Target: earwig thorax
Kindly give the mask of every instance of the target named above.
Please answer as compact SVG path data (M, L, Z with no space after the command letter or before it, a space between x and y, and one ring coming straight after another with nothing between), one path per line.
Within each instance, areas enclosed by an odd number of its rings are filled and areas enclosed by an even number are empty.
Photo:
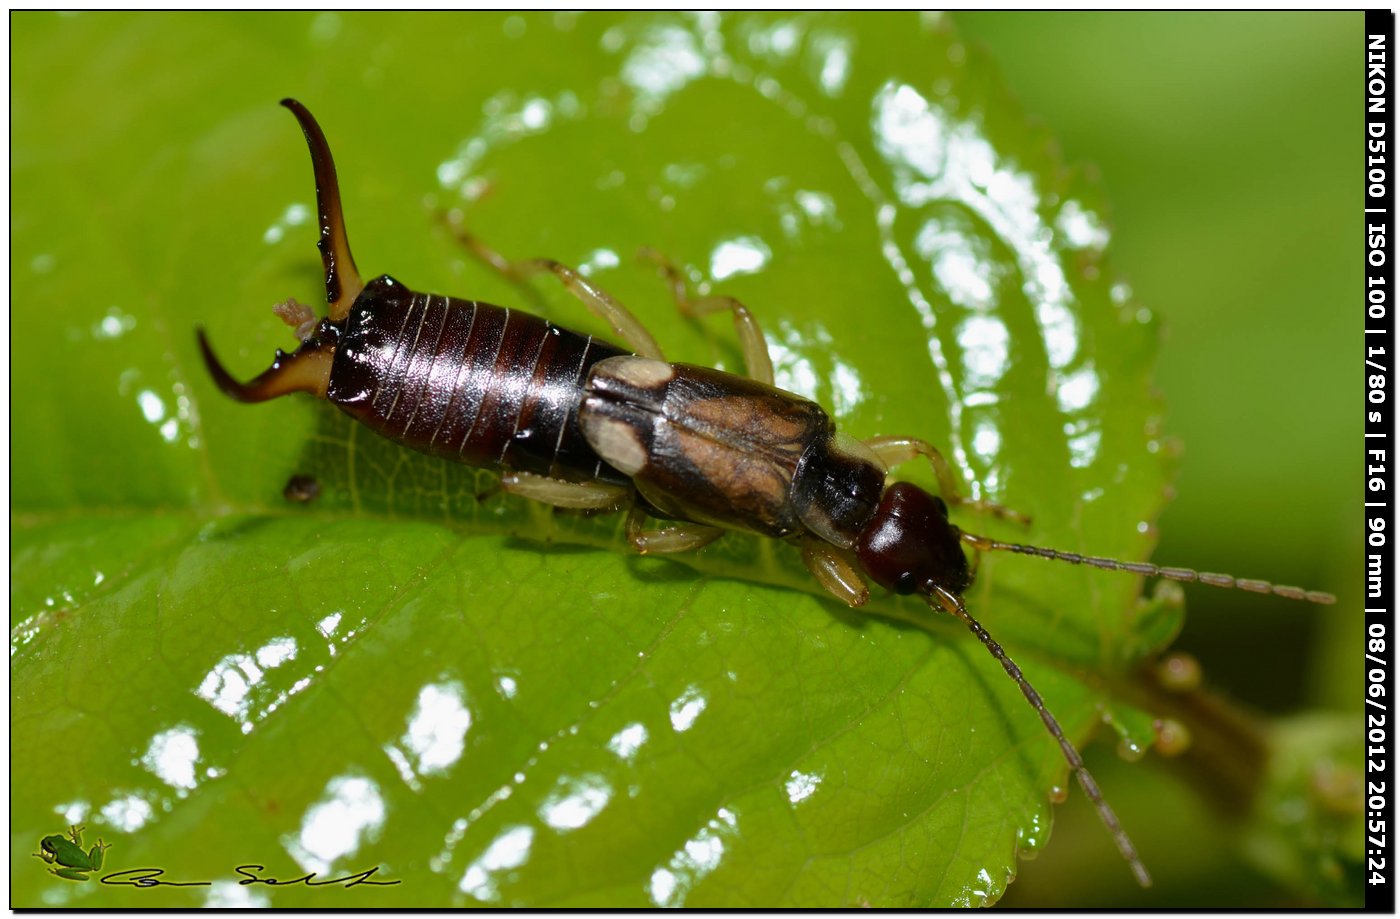
M798 516L804 526L822 539L842 549L850 549L875 513L884 489L886 468L868 447L848 435L836 432L818 439L804 452L794 472L790 494Z

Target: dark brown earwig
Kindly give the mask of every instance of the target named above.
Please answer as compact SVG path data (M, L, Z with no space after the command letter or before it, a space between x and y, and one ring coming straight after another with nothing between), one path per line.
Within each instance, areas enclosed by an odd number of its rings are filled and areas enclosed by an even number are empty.
M614 329L626 349L521 312L474 301L413 292L386 274L362 283L347 242L334 164L322 130L303 105L287 99L307 138L315 174L328 311L324 320L293 300L275 308L302 342L293 354L278 351L271 367L248 383L239 383L220 365L201 329L197 338L209 372L222 392L241 402L259 402L294 392L312 392L394 442L457 462L500 469L504 490L559 507L595 510L628 509L627 538L638 552L666 553L693 550L734 529L800 543L804 562L826 591L855 608L868 602L867 579L895 593L913 594L962 621L1016 683L1056 743L1141 885L1150 885L1149 874L1076 750L1021 670L966 608L962 598L974 579L965 551L1006 551L1115 570L1332 604L1329 594L1223 575L1087 556L1002 541L965 532L949 521L949 504L1020 521L1030 520L999 505L962 498L956 473L934 446L916 438L876 437L861 442L839 432L822 406L774 387L772 366L759 324L743 304L728 297L691 297L676 269L651 250L644 251L669 280L680 310L688 315L730 312L744 353L747 377L666 361L656 341L626 308L567 266L545 259L513 263L458 228L453 229L473 254L514 281L547 272ZM941 498L907 482L886 483L890 468L921 456L933 465ZM649 516L672 521L658 529L647 529Z

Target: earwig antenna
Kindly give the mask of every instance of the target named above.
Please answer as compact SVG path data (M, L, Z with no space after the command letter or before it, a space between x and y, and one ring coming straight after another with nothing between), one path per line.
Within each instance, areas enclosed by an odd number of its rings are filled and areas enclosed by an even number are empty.
M1122 856L1128 863L1138 883L1144 888L1152 886L1151 878L1129 837L1105 799L1074 745L1066 738L1060 725L1045 705L1041 697L1026 679L1020 669L974 617L970 615L959 597L936 585L930 585L929 599L930 605L934 602L965 623L1019 687L1027 700L1040 716L1048 731L1058 744L1065 759L1114 840Z
M297 99L285 98L279 103L293 112L303 129L313 162L320 224L320 237L317 246L322 255L330 320L338 322L343 320L364 286L353 260L344 223L336 170L325 135L311 113Z
M1127 562L1101 557L1089 556L1034 546L1004 542L963 532L961 537L976 549L987 551L1006 551L1108 570L1116 570L1186 582L1200 583L1215 587L1238 589L1258 593L1273 594L1281 597L1324 605L1334 604L1337 600L1332 594L1254 579L1239 579L1229 575L1175 567L1161 567L1148 563Z

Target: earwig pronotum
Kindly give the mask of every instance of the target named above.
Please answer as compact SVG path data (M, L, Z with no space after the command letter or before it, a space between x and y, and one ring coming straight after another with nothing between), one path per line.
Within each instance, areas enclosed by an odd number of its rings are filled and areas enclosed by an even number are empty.
M997 504L962 497L954 469L933 445L911 437L875 437L860 441L839 432L820 405L773 386L773 369L760 326L743 303L728 297L691 297L678 271L653 251L643 250L668 279L679 310L688 315L731 312L744 355L747 376L667 361L653 337L624 306L569 267L548 259L512 262L458 228L455 233L482 260L512 280L550 272L628 345L621 348L522 312L469 300L413 292L386 274L363 283L348 246L332 153L317 122L300 102L284 99L306 135L315 173L328 314L319 321L309 308L290 300L275 310L296 331L302 345L290 356L279 350L271 367L248 383L237 382L215 357L202 330L197 338L210 373L222 392L241 402L260 402L298 391L320 396L392 441L458 462L501 470L504 491L562 508L596 511L627 510L626 535L638 553L672 553L698 549L732 529L799 543L806 567L829 593L854 608L868 602L867 579L898 594L915 594L964 623L1018 686L1055 741L1141 885L1151 885L1144 865L1076 750L1021 670L965 607L962 597L973 581L964 544L975 552L1004 551L1143 575L1274 594L1319 603L1335 602L1329 594L1185 569L1111 560L996 540L964 531L949 521L949 504L1028 523L1027 518ZM921 456L932 463L941 498L907 482L885 483L890 468ZM674 521L663 528L646 528L648 515Z

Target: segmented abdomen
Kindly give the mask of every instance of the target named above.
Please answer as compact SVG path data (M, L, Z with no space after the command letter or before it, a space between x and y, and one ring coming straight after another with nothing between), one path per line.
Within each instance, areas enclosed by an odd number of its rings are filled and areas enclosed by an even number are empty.
M498 467L574 480L626 481L626 477L601 461L584 439L577 424L582 383L594 362L628 352L610 344L560 327L529 314L474 301L414 293L386 276L371 281L356 301L336 349L327 397L349 414L390 439L424 452L475 466Z

